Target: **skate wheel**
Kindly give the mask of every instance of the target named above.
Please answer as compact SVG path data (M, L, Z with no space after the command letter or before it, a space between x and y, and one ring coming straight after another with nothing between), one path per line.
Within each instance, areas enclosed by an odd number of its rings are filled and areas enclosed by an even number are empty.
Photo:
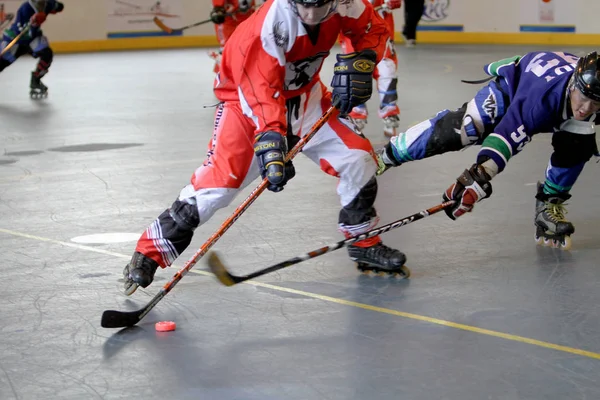
M536 235L538 234L534 235L534 238L537 245L544 245L543 237L539 236Z
M564 251L568 251L570 250L572 245L572 241L570 236L565 236L561 242L559 242L559 248Z
M399 273L395 273L395 276L407 279L411 276L411 271L408 267L404 266L401 267L401 272Z

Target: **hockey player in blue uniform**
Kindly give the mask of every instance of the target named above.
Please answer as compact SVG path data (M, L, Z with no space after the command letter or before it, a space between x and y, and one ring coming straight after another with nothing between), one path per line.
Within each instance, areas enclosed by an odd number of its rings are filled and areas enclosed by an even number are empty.
M17 11L15 21L4 31L0 47L0 51L4 50L24 29L29 30L9 50L4 53L0 59L0 72L13 63L16 59L25 54L29 54L39 59L36 70L31 73L30 90L30 96L33 98L46 97L48 89L40 80L48 71L53 59L53 53L50 47L47 39L43 34L40 27L46 19L48 14L54 14L62 11L64 6L61 2L54 0L28 0L23 3Z
M536 242L568 250L571 246L570 235L574 233L574 225L565 219L564 202L571 197L569 192L589 159L598 152L595 137L595 127L600 121L600 57L594 51L581 58L563 52L533 52L498 61L485 66L490 83L477 92L474 98L456 111L443 110L431 119L423 122L392 138L384 148L378 151L378 176L388 169L403 163L461 149L472 144L481 144L475 164L463 172L442 196L446 200L455 200L456 204L445 212L452 220L472 210L475 204L492 194L491 179L504 170L509 159L519 153L536 133L553 132L552 143L554 149L545 173L545 183L538 183L535 212Z

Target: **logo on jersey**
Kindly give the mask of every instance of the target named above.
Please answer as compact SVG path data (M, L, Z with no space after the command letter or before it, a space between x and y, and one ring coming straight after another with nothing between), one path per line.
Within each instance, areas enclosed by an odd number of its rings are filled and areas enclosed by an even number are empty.
M275 43L278 47L285 48L288 46L289 40L289 34L284 28L283 21L278 21L273 24L273 39Z
M496 99L494 93L493 93L490 88L490 93L483 103L483 109L490 119L492 124L495 123L496 114L497 110L497 106Z
M320 52L314 56L301 60L293 62L288 62L286 65L285 86L285 90L296 90L310 83L315 75L320 69L323 62L324 58L328 56L329 52Z
M427 0L424 9L422 17L423 20L429 22L433 22L442 20L448 17L448 12L450 5L450 0Z
M354 69L359 72L365 73L369 73L374 71L375 65L372 61L366 60L358 60L353 63L353 65Z

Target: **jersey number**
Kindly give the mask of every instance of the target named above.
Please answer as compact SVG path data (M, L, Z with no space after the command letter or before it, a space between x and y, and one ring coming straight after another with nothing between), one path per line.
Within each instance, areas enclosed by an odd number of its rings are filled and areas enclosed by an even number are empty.
M520 143L518 147L517 148L517 152L520 152L522 149L531 139L526 133L524 125L522 125L518 127L516 132L512 132L510 136L513 141L515 144Z
M546 74L548 70L558 65L561 61L557 58L553 58L546 61L539 59L544 56L548 53L539 53L530 61L526 68L526 72L533 72L536 76L541 77ZM556 55L571 64L576 64L578 59L575 57L567 55L561 52L557 52L553 53L550 53ZM557 68L556 74L560 75L566 71L558 71L562 68L566 68L565 66Z

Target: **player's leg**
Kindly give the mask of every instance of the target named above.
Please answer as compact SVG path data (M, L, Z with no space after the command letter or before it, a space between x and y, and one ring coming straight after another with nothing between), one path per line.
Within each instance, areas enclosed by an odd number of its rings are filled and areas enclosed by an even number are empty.
M583 169L585 164L597 151L595 134L587 135L564 132L558 132L553 135L552 143L554 150L547 167L545 180L543 184L538 182L537 188L534 224L536 228L535 238L537 243L569 250L571 246L571 240L570 235L574 233L574 225L565 218L566 211L565 202L571 197L570 191Z
M29 53L29 48L26 46L22 46L18 44L15 44L5 53L0 58L0 73L22 55ZM8 37L4 36L0 44L0 52L3 51L10 42Z
M382 120L385 136L392 137L398 134L398 130L400 119L400 110L397 104L398 99L397 88L397 56L392 43L390 40L383 58L377 65L374 77L377 81L377 86L379 95L380 105L378 115Z
M411 161L418 160L452 151L460 150L466 146L480 143L495 127L503 116L508 105L508 97L497 82L492 82L480 90L473 99L455 111L444 110L439 112L435 117L422 122L391 138L389 143L377 152L378 164L378 176L390 168Z
M48 88L41 82L41 78L47 74L53 60L53 52L45 36L38 36L29 45L32 56L38 59L38 62L35 71L31 72L30 91L30 96L33 98L47 97Z
M337 189L342 207L339 216L339 228L345 236L349 237L361 234L375 227L379 220L374 205L377 193L377 183L375 178L376 166L374 152L369 141L353 130L353 126L348 120L331 117L318 133L303 149L303 153L320 166L323 171L339 178ZM404 254L383 244L379 235L356 243L348 248L351 259L357 262L360 269L408 275L408 271L404 265L406 258ZM304 129L311 126L330 105L331 100L323 85L315 85L303 108L305 111L302 123Z
M164 268L172 264L175 260L190 244L195 229L209 220L218 209L228 206L242 188L246 186L260 174L255 159L251 137L254 129L243 114L238 103L225 103L218 106L216 112L213 136L209 144L206 160L194 173L189 184L183 188L175 202L156 219L144 232L138 241L132 260L124 269L126 295L133 293L138 286L146 287L151 283L158 266Z
M220 24L215 24L215 30L216 36L220 46L220 49L217 51L212 51L208 54L215 62L213 69L213 73L218 73L220 70L221 57L223 49L226 43L229 38L233 33L239 22L235 20L231 17L227 17L224 23Z
M423 11L425 0L406 0L404 3L404 12L405 22L402 33L405 43L406 47L414 47L416 44L416 35L417 27L421 18Z

